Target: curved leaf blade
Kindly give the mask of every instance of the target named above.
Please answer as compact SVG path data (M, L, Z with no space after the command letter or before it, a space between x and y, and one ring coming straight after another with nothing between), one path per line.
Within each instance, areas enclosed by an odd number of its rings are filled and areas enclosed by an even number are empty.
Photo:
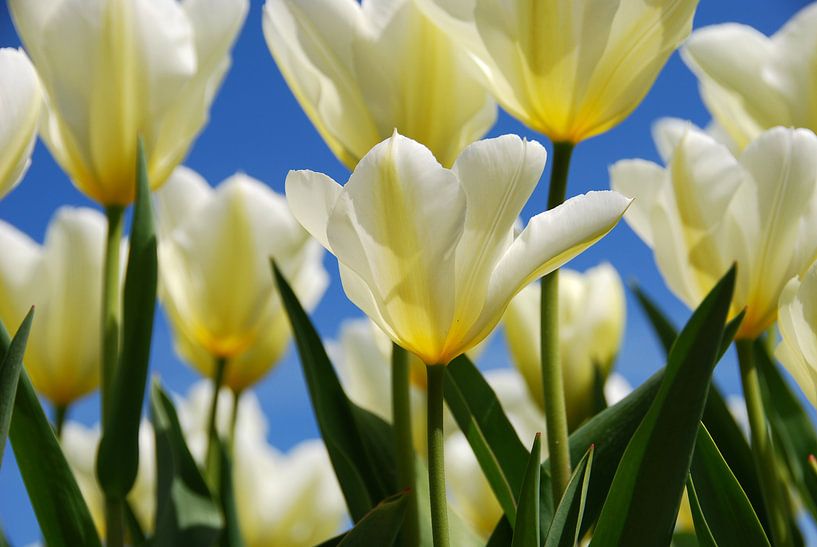
M9 436L18 466L46 543L50 546L72 547L78 545L96 547L101 545L94 524L77 483L63 454L50 424L41 406L26 372L22 369L19 376ZM10 345L8 333L0 322L0 352L7 353Z
M532 447L521 487L518 503L518 508L511 547L539 547L540 539L540 478L541 468L540 464L541 454L541 433L536 433Z
M545 547L571 547L578 544L581 536L581 531L587 493L589 488L590 478L593 462L593 454L595 448L593 444L574 470L566 490L550 524L545 541Z
M124 285L122 343L118 364L112 383L110 414L105 422L97 459L97 475L103 491L113 499L123 500L132 487L137 475L139 459L138 437L149 364L156 296L158 273L157 246L147 176L147 168L143 143L139 138L138 147L136 200L134 206L127 267Z
M1 466L11 423L20 374L23 367L23 359L28 338L32 323L34 311L33 306L25 317L10 343L7 350L0 352L3 356L0 360L0 464Z
M678 507L688 473L697 434L714 368L716 364L734 288L736 270L734 265L705 298L672 346L664 378L654 401L629 443L617 470L598 521L593 541L597 545L667 545L671 539Z

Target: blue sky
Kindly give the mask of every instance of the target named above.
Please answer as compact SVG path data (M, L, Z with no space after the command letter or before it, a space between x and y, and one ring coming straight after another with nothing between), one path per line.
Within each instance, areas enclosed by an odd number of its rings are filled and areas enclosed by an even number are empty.
M251 0L251 9L233 53L233 65L214 104L210 120L184 163L202 174L212 185L241 170L282 193L287 170L305 168L324 172L342 182L349 174L329 151L292 96L270 56L261 31L261 0ZM703 126L710 119L698 95L696 80L676 54L672 57L647 98L629 119L608 133L581 144L575 152L568 192L569 196L609 186L607 168L618 159L637 157L658 160L650 135L651 123L664 115L685 118ZM76 190L40 142L35 149L32 166L22 184L0 202L0 216L41 242L49 219L61 205L96 207L94 203ZM318 435L294 350L290 350L284 361L254 389L268 417L270 442L284 451L300 440ZM690 312L666 288L654 264L652 254L623 222L612 234L569 264L580 271L606 260L614 264L625 281L637 280L680 325ZM808 2L803 0L701 0L694 27L732 21L748 24L770 35ZM10 449L0 470L0 522L11 541L17 545L39 540L39 532ZM660 351L631 295L627 298L628 323L617 367L633 384L639 383L663 365ZM152 368L173 391L182 392L199 377L175 356L165 316L159 311L155 328ZM332 278L327 294L313 315L323 337L335 337L342 319L362 315L343 295L334 258L328 255L325 262ZM545 138L531 131L502 112L489 137L513 132L548 144ZM735 359L730 355L719 365L716 375L724 390L732 394L740 391ZM496 336L479 364L486 368L509 366L501 336ZM92 395L73 408L71 417L88 424L97 422L98 398ZM0 47L20 46L5 4L0 11ZM545 176L523 213L526 218L544 209L547 191Z

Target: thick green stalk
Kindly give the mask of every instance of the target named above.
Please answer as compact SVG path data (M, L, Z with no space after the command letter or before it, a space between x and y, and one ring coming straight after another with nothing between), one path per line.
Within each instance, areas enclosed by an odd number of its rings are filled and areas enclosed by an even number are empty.
M548 446L551 465L551 484L554 506L557 506L569 482L571 471L564 386L559 347L559 329L558 320L559 314L558 269L541 279L541 361ZM569 168L573 147L572 143L557 143L554 146L548 201L548 210L556 207L565 201Z
M443 400L444 395L445 365L427 365L428 385L428 464L432 533L434 547L449 547L449 541L444 464Z
M399 488L409 489L407 511L402 530L403 545L407 547L413 547L419 544L419 520L416 489L415 454L414 450L411 418L410 393L409 356L404 349L393 343L392 356L392 412L395 437L396 463Z
M227 359L222 357L217 357L215 360L212 382L213 391L210 408L208 416L208 439L205 466L205 474L211 487L217 492L220 481L220 456L218 442L217 422L219 394L223 381L227 363Z
M237 422L239 407L239 405L243 391L239 390L237 391L233 391L232 406L230 420L228 443L228 447L230 458L232 459L234 455L234 451L236 431Z
M102 346L101 379L101 418L104 425L109 413L109 395L118 362L121 314L120 281L120 250L124 224L124 207L115 205L106 207L106 213L108 225L104 261L102 307Z
M787 506L786 493L781 489L782 483L777 470L777 464L763 406L756 362L754 356L753 340L737 340L736 343L744 397L750 424L752 453L768 515L774 545L785 547L794 546L785 509Z
M124 547L124 535L125 531L124 520L124 504L121 500L112 498L106 496L105 501L106 542L106 547Z
M54 405L54 430L58 441L62 441L62 434L67 415L68 405Z

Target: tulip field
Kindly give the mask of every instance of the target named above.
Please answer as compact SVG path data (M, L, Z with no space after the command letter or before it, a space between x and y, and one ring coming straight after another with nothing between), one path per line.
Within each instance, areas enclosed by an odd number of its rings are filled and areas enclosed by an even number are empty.
M0 545L296 547L314 546L489 547L797 547L817 544L817 2L796 0L6 0L0 15Z

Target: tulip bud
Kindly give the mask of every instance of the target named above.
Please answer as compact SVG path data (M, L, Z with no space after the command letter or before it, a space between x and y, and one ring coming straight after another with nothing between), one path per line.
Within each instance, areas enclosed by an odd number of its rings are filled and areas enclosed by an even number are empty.
M644 98L669 57L690 32L698 0L621 0L617 1L565 0L471 0L467 2L453 2L449 0L417 0L424 12L477 59L486 84L500 104L513 116L556 142L576 143L609 130L627 117Z
M333 153L351 170L372 147L396 131L426 145L445 166L450 166L464 147L483 136L496 120L496 105L475 77L476 68L465 52L421 13L411 0L360 3L355 0L267 0L264 10L264 33L271 52L294 95Z
M3 47L0 51L0 104L3 108L0 112L0 199L19 183L28 168L33 147L35 142L42 104L41 90L37 74L23 51Z
M207 120L209 108L230 63L228 53L249 8L247 0L56 0L45 2L9 0L9 7L19 34L40 75L48 107L41 134L59 164L82 192L103 205L127 205L134 200L137 139L142 136L148 161L148 178L153 189L159 188L185 156L192 142Z
M0 257L0 317L6 325L18 325L32 304L37 306L37 318L33 324L24 360L27 371L36 389L56 406L65 406L98 388L101 347L101 328L100 319L103 252L106 234L105 217L94 209L60 208L48 227L44 245L40 246L7 223L0 221L0 248L4 249Z
M817 302L817 264L815 264L800 278L796 277L790 280L781 294L779 312L779 326L781 341L776 350L776 356L792 376L813 406L817 407L817 314L814 309Z
M623 287L619 275L611 265L606 263L581 273L564 269L560 270L559 295L559 327L561 364L564 378L565 398L569 427L574 428L594 413L596 381L604 382L608 377L621 344L625 321L625 300ZM527 382L530 392L540 407L544 405L540 353L540 285L535 283L528 286L512 300L503 320L506 335L513 362Z
M193 171L179 167L165 187L156 194L159 231L160 298L172 324L176 349L182 358L208 377L213 374L215 359L227 359L224 383L237 392L259 381L282 356L290 339L290 326L272 277L270 259L276 261L306 309L313 309L328 285L328 276L322 265L323 252L293 218L284 199L260 182L242 174L235 175L214 189Z

